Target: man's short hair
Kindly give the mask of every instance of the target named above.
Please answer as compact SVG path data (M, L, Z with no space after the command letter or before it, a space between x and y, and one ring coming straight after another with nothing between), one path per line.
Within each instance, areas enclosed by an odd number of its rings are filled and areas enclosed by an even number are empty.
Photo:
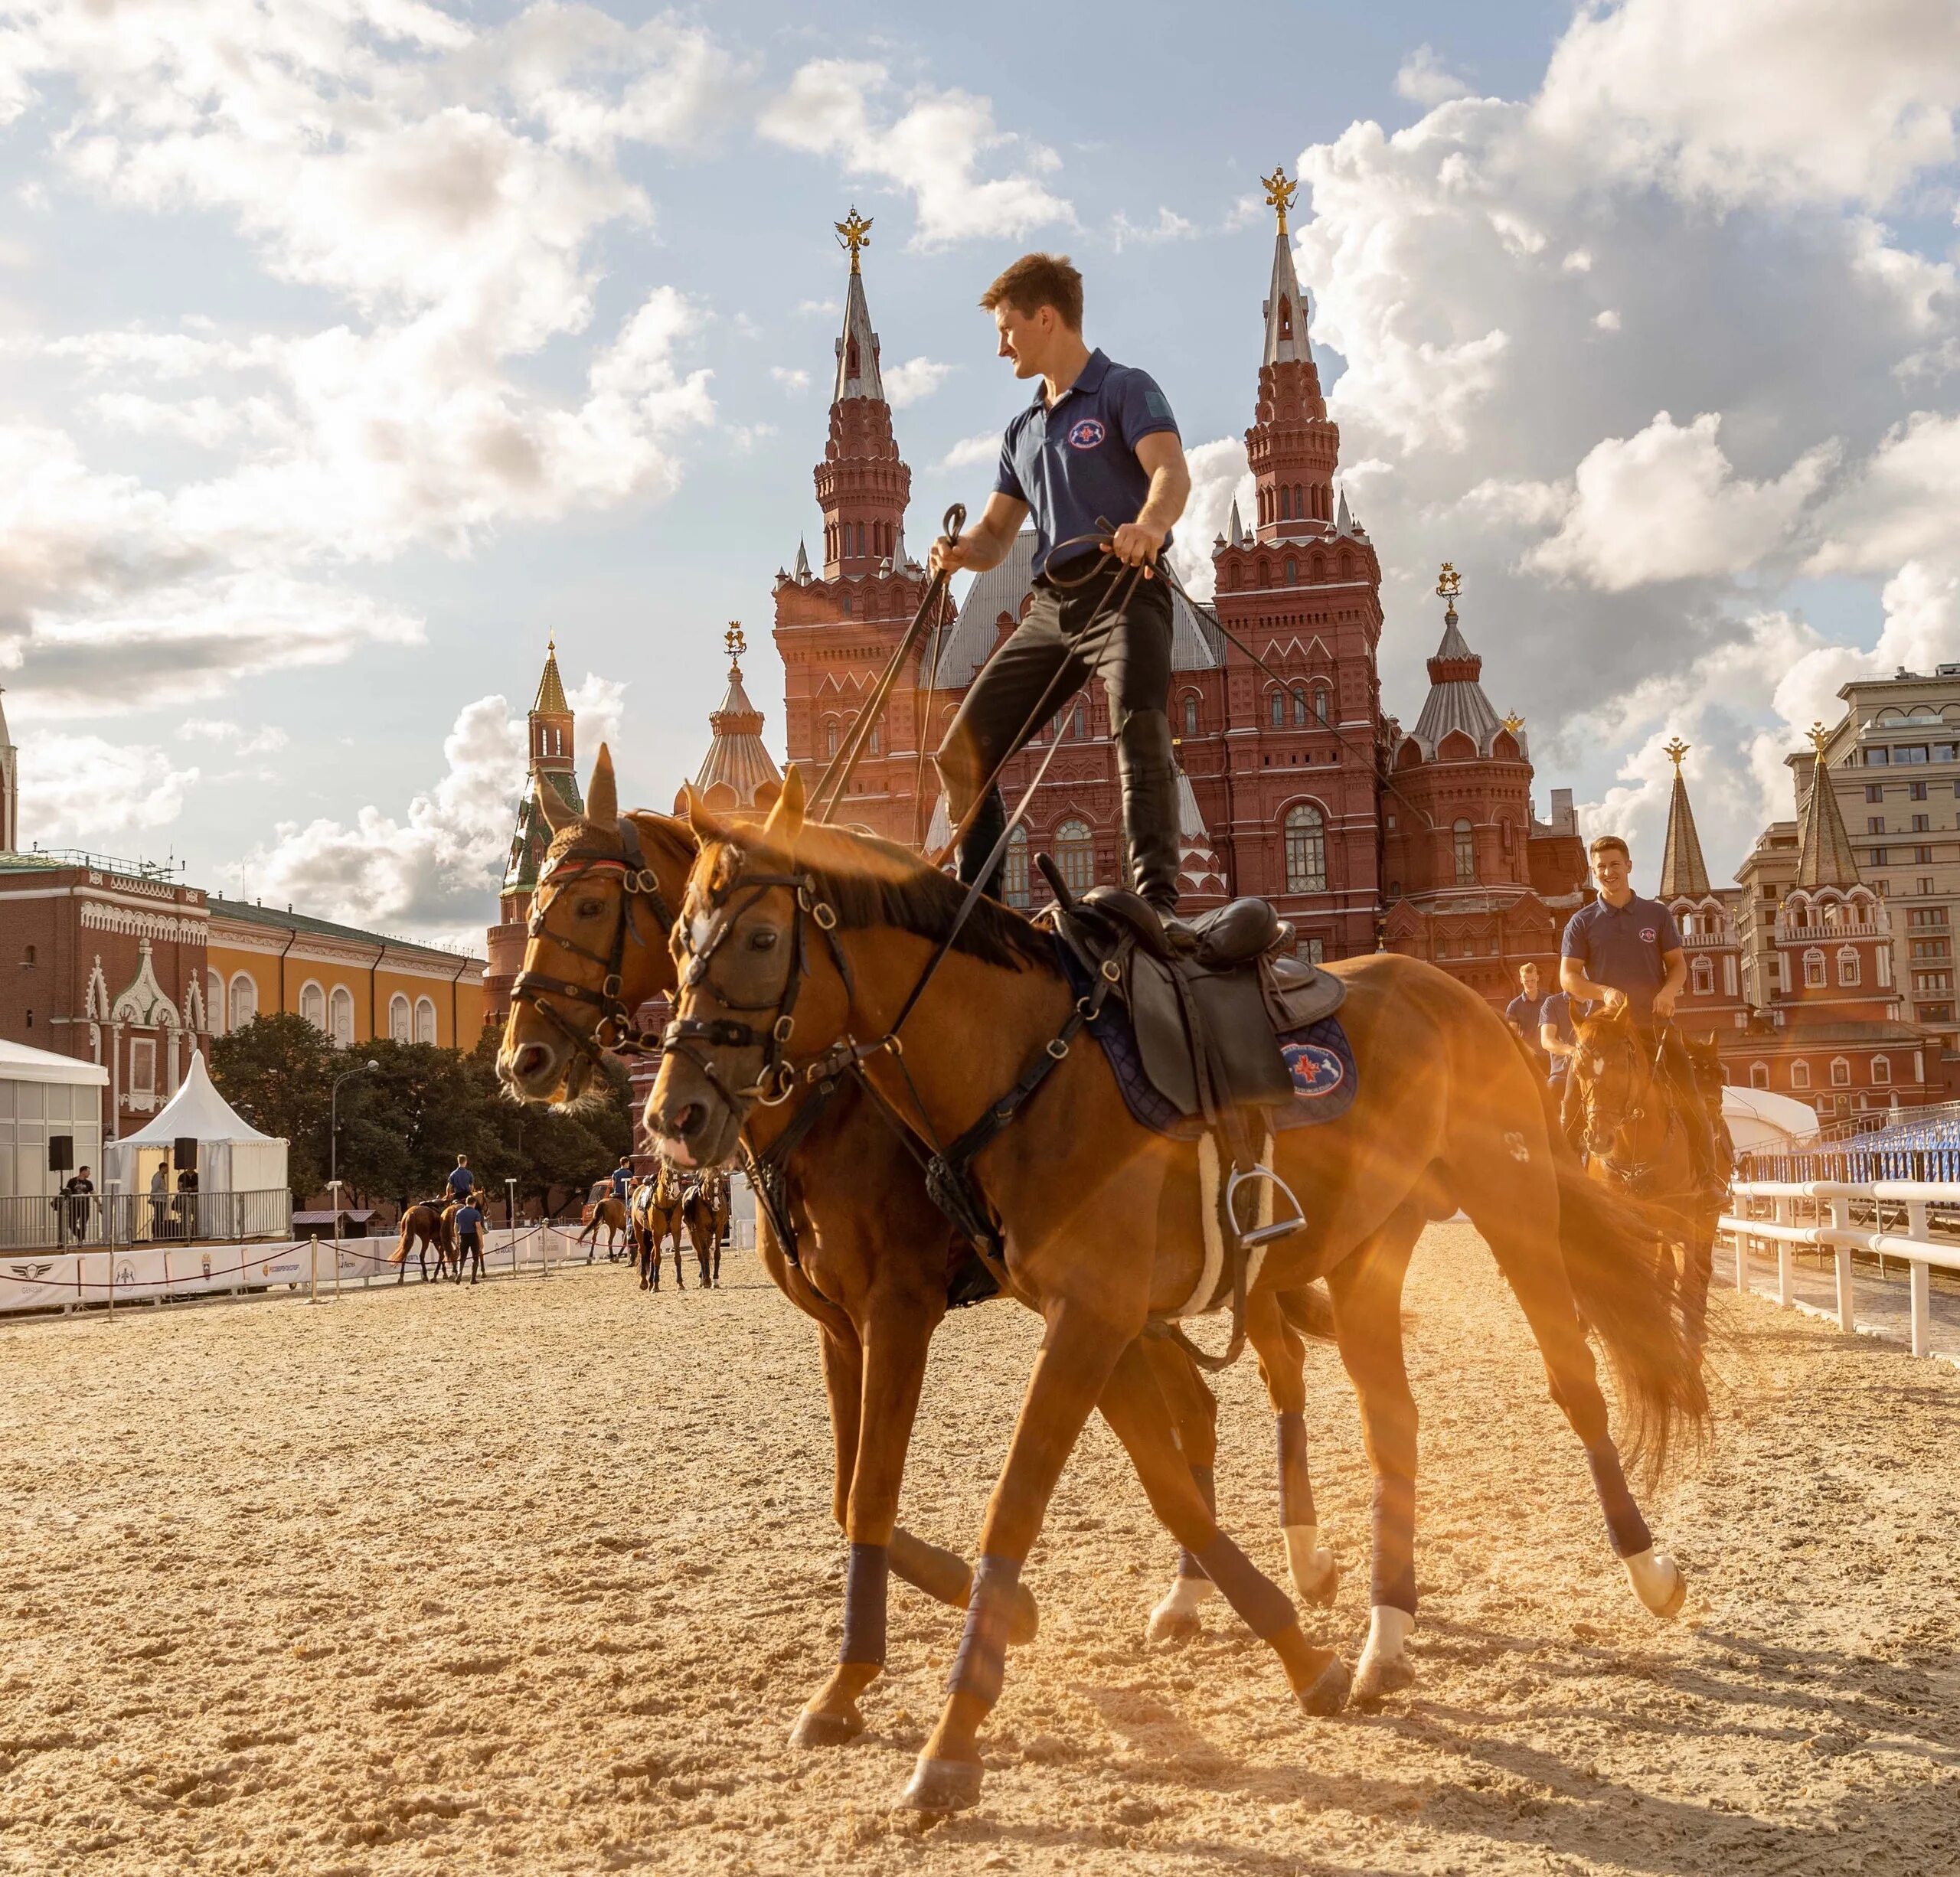
M1517 974L1521 978L1526 971L1537 971L1540 968L1538 961L1533 959L1528 959L1521 963L1517 968Z
M460 1166L466 1164L467 1154L459 1154L456 1156L457 1164Z
M1044 306L1053 306L1066 327L1079 332L1083 325L1084 300L1082 276L1067 256L1034 252L1021 257L996 278L978 302L982 308L991 312L1005 302L1024 315L1032 315Z
M1615 850L1631 863L1630 850L1625 841L1618 834L1606 834L1596 837L1589 844L1587 850L1589 856L1596 856L1603 850Z

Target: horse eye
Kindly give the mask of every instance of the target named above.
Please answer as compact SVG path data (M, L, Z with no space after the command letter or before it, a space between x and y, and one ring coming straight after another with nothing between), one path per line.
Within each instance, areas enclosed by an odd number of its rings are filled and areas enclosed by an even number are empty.
M773 948L777 943L778 934L773 929L761 929L751 934L749 942L751 949L764 951Z
M582 918L597 917L603 910L603 903L595 898L587 898L579 902L577 907L577 916Z

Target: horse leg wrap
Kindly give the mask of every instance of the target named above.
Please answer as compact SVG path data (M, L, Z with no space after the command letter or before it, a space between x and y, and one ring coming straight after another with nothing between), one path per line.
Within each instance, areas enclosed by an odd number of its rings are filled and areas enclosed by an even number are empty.
M1283 1412L1276 1416L1281 1526L1318 1526L1309 1474L1304 1415L1297 1412Z
M1193 1465L1190 1470L1214 1523L1216 1517L1215 1471L1211 1467ZM1188 1550L1181 1548L1177 1574L1180 1578L1204 1578L1208 1575L1196 1555Z
M1385 1474L1376 1480L1373 1506L1373 1557L1371 1569L1371 1605L1393 1607L1413 1615L1417 1607L1413 1553L1415 1513L1415 1485L1413 1479Z
M1587 1449L1588 1462L1615 1555L1623 1559L1637 1555L1652 1548L1651 1533L1627 1484L1616 1448L1609 1443L1596 1449Z
M1021 1561L984 1554L976 1560L962 1640L949 1678L948 1693L972 1694L990 1708L998 1699L1001 1689L1011 1601L1021 1568Z
M1290 1598L1259 1571L1227 1535L1220 1530L1197 1555L1198 1561L1233 1608L1258 1637L1266 1640L1298 1623L1298 1616Z
M846 1580L843 1635L838 1660L843 1663L883 1665L886 1659L889 1551L886 1546L853 1543L850 1545Z

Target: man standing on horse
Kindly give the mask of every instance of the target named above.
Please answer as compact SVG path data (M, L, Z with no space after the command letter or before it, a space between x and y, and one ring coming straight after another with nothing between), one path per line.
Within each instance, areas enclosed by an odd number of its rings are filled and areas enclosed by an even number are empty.
M1083 278L1065 256L1025 255L995 279L979 303L995 315L1000 356L1011 361L1016 377L1040 380L1033 402L1008 424L994 491L977 524L933 547L933 570L985 571L1005 559L1027 516L1034 519L1034 593L1026 616L976 677L936 756L956 825L985 788L987 798L960 846L960 877L971 884L1005 830L1005 811L992 779L1041 721L1054 717L1086 677L1102 680L1117 746L1130 884L1163 916L1175 911L1180 855L1175 772L1168 708L1172 632L1171 595L1156 565L1188 498L1191 481L1170 402L1147 372L1114 363L1083 339Z
M1718 1170L1712 1129L1684 1043L1671 1020L1677 1001L1687 981L1687 969L1683 942L1667 906L1635 894L1630 883L1630 850L1620 837L1608 834L1596 837L1588 849L1599 897L1574 914L1566 926L1562 944L1561 985L1570 998L1590 1000L1609 1016L1623 1010L1674 1096L1675 1113L1684 1126L1697 1183L1704 1188L1726 1187Z

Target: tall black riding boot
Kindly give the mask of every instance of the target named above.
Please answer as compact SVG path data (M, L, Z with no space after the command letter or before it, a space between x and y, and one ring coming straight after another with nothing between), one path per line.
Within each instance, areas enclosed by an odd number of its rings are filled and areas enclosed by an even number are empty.
M1132 711L1124 720L1118 735L1119 776L1131 886L1166 919L1174 915L1178 903L1180 855L1178 796L1171 728L1167 714L1160 710Z
M957 860L958 876L962 884L971 886L1004 831L1008 821L1004 802L998 788L989 789L959 847ZM997 901L1004 899L1005 857L1004 854L985 881L983 890Z

